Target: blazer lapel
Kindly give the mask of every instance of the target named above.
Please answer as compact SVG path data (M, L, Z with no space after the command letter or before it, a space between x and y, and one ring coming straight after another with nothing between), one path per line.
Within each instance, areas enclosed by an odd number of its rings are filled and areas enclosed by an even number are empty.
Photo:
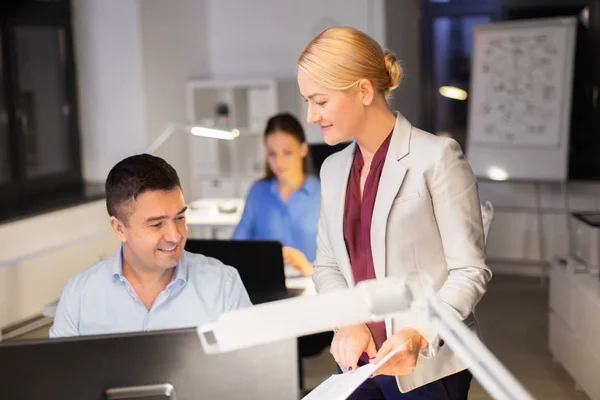
M396 112L396 122L382 172L379 184L372 216L371 229L371 244L375 274L377 278L384 277L386 272L386 237L388 216L394 201L399 191L407 171L407 167L399 161L409 153L410 138L412 126L400 113Z
M337 257L340 263L339 267L352 287L354 284L354 277L351 268L350 261L344 238L344 218L346 195L347 187L355 150L356 142L352 142L346 149L342 150L345 153L342 162L339 166L339 182L337 182L337 189L334 194L335 197L333 202L334 208L334 213L333 225L337 228L332 230L331 235L333 250L337 253Z

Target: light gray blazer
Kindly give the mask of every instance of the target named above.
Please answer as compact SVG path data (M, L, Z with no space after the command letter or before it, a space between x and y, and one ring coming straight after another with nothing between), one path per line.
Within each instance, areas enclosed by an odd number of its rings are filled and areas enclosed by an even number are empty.
M475 306L485 292L492 273L485 263L484 234L476 179L458 144L452 139L436 136L413 127L399 112L395 112L396 122L380 180L372 217L371 238L374 267L377 278L393 276L403 277L409 273L418 273L431 279L439 298L451 313L478 334L478 329L473 313ZM327 158L321 169L322 200L317 239L317 249L313 278L319 294L354 286L354 280L343 236L343 219L347 184L356 144L352 143L345 149ZM423 318L413 317L385 321L388 335L408 326L417 329L430 343L429 347L419 359L416 368L410 375L397 377L400 390L405 392L465 369L465 365L446 345L441 347L437 333Z

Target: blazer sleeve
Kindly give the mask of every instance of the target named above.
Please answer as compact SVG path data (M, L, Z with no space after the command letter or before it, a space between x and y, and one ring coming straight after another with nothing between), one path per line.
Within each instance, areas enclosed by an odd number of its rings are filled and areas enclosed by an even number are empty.
M443 308L460 321L465 320L473 311L476 305L486 291L488 282L491 278L492 274L485 261L485 243L477 181L457 142L452 139L445 139L435 167L427 180L432 200L433 208L443 246L449 277L437 293L437 298L441 303ZM427 353L432 356L436 353L439 346L439 338L435 330L428 324L424 322L415 327L428 340L430 345Z

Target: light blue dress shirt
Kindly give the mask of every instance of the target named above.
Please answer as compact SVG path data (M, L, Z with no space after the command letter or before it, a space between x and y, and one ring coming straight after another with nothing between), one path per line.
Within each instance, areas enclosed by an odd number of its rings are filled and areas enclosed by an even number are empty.
M320 207L320 198L321 194L320 181L315 177L309 174L301 188L291 194L288 200L285 204L280 195L276 179L270 180L261 180L254 183L247 196L244 210L240 221L233 234L233 239L242 240L278 240L285 246L289 246L300 250L310 262L314 261L316 254L316 240Z
M140 301L134 289L123 275L122 266L122 249L117 254L105 260L69 279L59 301L53 325L50 331L50 337L59 337L116 333L180 328L198 326L216 320L222 313L251 305L248 295L237 271L215 259L187 252L183 253L175 270L171 281L157 297L150 310Z

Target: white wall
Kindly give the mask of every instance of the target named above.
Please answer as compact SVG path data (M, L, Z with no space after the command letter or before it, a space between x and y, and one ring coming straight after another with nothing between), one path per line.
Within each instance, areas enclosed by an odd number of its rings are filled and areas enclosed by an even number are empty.
M207 13L204 0L178 0L174 1L156 0L142 0L141 5L141 16L144 78L147 137L149 143L156 137L168 122L186 121L185 83L188 79L196 77L207 77L209 72ZM178 172L185 194L190 194L190 176L188 144L190 138L184 134L175 134L155 153L172 165Z
M157 136L165 122L185 120L185 99L184 84L190 78L231 78L235 79L258 78L282 78L295 81L295 65L298 55L315 33L334 23L352 25L369 33L379 41L384 43L383 0L341 0L312 0L308 2L269 0L246 2L231 0L180 0L176 1L144 0L140 3L141 17L146 121L149 142ZM183 134L171 137L156 153L177 168L186 194L192 194L188 150L190 138ZM284 92L288 98L280 99L282 103L299 105L297 116L304 120L298 91L289 90Z
M570 248L569 225L570 213L580 211L600 211L600 183L570 183L565 185L548 183L518 183L480 182L481 201L490 200L495 208L495 217L490 230L487 245L488 260L494 271L530 275L539 275L545 272L542 265L557 256L565 256L569 254Z
M327 27L335 25L349 25L364 31L372 36L383 46L385 41L383 0L256 0L250 1L228 0L205 0L207 3L209 35L210 70L212 76L220 78L295 78L296 60L304 47L314 36Z
M118 247L118 243L110 228L104 200L87 204L10 223L0 225L0 243L2 243L2 253L0 257L0 328L41 313L43 306L59 297L68 277L96 263L98 260L114 253Z
M296 74L296 61L302 50L313 37L328 27L338 25L349 25L366 32L385 47L386 38L384 10L384 0L306 0L302 1L290 0L255 0L251 1L223 0L205 0L207 4L209 63L210 77L224 79L274 78L293 83L293 90L286 90L279 93L281 109L294 113L303 123L309 142L323 142L322 135L317 126L306 123L306 115L305 104L300 101L300 95L295 84ZM289 105L294 105L294 110L290 109Z
M88 180L103 181L110 168L121 158L142 151L158 135L167 122L185 121L185 82L192 78L278 78L295 79L295 62L302 49L314 35L326 27L336 24L351 25L368 33L385 45L384 0L314 0L299 2L292 0L260 0L249 2L233 0L128 0L75 0L73 5L78 73L81 128L83 148L84 175ZM190 184L188 145L190 139L181 133L170 138L156 153L173 165L179 174L185 191ZM297 116L304 118L300 109Z
M140 23L140 0L72 0L78 91L80 128L82 147L83 175L89 181L103 182L112 166L121 159L127 156L144 151L147 144L147 128L145 96L143 75L141 30Z

